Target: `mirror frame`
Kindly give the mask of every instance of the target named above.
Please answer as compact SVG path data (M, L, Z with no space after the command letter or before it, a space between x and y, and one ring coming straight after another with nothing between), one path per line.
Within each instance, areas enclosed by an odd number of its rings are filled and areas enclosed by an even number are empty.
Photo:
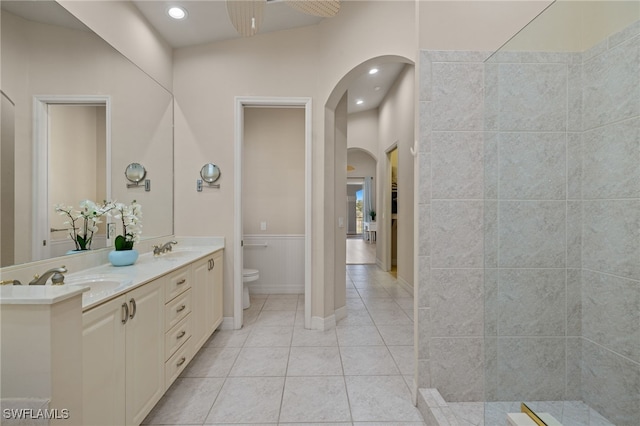
M212 184L219 180L221 176L221 172L219 167L212 163L207 163L202 167L200 171L200 175L205 182Z
M131 182L137 185L140 182L145 179L147 172L144 166L139 163L134 162L129 164L126 168L124 173L126 178Z

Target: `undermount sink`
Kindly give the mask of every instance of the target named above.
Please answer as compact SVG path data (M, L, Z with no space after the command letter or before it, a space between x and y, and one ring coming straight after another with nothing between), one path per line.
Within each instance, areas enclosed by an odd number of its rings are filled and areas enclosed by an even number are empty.
M93 299L111 293L118 288L123 287L132 282L132 280L126 276L114 274L98 274L94 275L89 275L74 277L70 277L65 280L65 285L76 286L85 286L90 288L89 291L83 292L83 299Z

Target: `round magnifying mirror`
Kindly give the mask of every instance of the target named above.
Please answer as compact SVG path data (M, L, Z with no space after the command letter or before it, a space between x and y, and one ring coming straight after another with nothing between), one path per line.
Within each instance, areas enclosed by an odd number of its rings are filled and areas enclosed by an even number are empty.
M138 183L144 179L146 175L146 170L141 164L137 163L132 163L127 166L125 171L125 175L128 180L134 183Z
M206 182L211 184L215 182L219 179L221 174L220 170L218 166L211 163L208 163L203 166L200 172L202 179Z

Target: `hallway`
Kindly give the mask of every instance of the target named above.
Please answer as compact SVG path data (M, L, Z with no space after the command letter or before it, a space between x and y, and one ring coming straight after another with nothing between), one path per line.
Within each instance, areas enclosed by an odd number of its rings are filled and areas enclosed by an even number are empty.
M412 404L409 384L413 379L413 296L399 287L394 277L373 265L347 265L347 300L348 316L333 329L324 332L303 329L304 299L302 295L251 295L251 308L245 310L245 326L240 330L217 330L144 421L152 425L254 424L269 425L315 424L364 426L383 425L424 425L421 415Z
M376 265L376 245L375 240L372 244L366 241L359 235L354 237L348 236L346 242L346 265Z

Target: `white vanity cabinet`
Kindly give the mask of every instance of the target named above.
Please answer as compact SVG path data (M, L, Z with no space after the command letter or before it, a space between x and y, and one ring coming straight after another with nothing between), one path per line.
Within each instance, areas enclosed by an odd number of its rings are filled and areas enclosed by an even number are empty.
M160 278L83 313L83 394L84 424L99 425L139 425L165 392L164 374L165 366L165 331L164 327L165 309L165 278Z
M193 268L194 284L193 294L194 304L194 314L193 335L195 351L199 350L215 330L221 324L223 317L223 255L222 251L218 251L207 257L195 262L192 267Z

